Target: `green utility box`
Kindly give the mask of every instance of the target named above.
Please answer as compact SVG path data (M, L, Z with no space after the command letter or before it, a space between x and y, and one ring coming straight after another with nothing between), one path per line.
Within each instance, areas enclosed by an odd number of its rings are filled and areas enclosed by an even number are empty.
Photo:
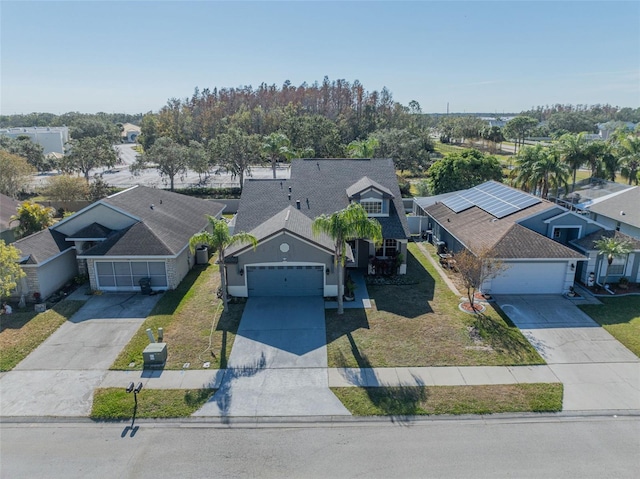
M155 367L162 367L166 363L167 355L167 344L163 342L161 343L151 343L144 349L143 354L143 359L144 367L154 368Z

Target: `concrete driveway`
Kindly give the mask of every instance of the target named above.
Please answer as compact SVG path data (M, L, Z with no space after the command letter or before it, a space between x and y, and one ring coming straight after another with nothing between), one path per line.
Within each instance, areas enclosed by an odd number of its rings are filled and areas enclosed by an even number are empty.
M283 416L346 415L350 414L328 388L325 317L324 319L324 298L302 297L251 298L247 301L230 356L227 369L219 389L210 401L193 415L198 416Z
M558 378L564 385L564 410L597 410L640 409L640 359L578 308L572 301L557 295L499 295L494 298L498 304L545 360Z
M87 416L90 412L94 389L99 385L113 361L138 329L161 295L151 296L129 293L125 294L108 294L91 297L82 308L18 365L0 378L1 401L0 416Z

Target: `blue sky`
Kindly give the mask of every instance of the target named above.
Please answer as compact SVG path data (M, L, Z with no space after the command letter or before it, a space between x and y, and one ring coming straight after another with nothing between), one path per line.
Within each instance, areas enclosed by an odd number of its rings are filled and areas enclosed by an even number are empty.
M476 1L296 2L140 1L0 1L0 112L7 114L41 111L60 113L68 111L137 113L160 109L170 97L185 98L195 89L281 83L289 79L293 85L329 79L359 80L369 92L386 86L400 103L418 100L424 112L445 112L449 102L451 112L517 112L533 106L558 103L640 106L640 2L588 1Z

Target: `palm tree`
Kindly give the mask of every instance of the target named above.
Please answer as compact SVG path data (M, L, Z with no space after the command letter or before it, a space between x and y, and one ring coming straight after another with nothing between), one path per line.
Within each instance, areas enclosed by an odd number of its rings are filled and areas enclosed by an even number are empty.
M557 150L553 149L538 144L532 147L524 147L519 151L516 161L516 165L512 173L515 177L514 181L515 185L534 194L538 194L546 199L552 186L555 190L555 195L558 196L558 190L562 186L568 189L567 183L570 172L568 165L562 161Z
M352 203L346 208L328 215L322 215L315 218L312 224L312 230L314 235L326 234L334 240L334 254L338 277L338 315L343 314L343 296L344 284L343 275L345 263L347 241L364 238L370 239L377 243L382 242L382 227L377 220L368 218L366 211L359 203Z
M595 248L599 251L598 255L606 256L608 263L604 280L602 286L606 288L610 268L614 258L622 258L628 255L632 250L632 245L627 241L614 236L615 237L610 237L602 236L600 240L596 240L594 243Z
M264 141L262 145L262 151L271 161L273 176L274 180L276 177L276 164L279 159L285 159L291 154L291 143L287 136L281 133L274 132L264 137Z
M630 185L634 182L637 186L639 182L638 173L640 169L640 137L629 135L619 142L620 160L622 165L621 172L628 180L628 184Z
M576 135L570 134L562 135L559 140L558 150L560 151L563 162L564 161L570 166L573 171L573 178L572 191L575 190L577 171L587 160L586 147L587 149L587 142L586 133L583 132Z
M231 235L226 221L207 215L208 222L213 232L203 231L192 236L189 241L190 250L193 253L198 245L206 245L212 250L217 250L218 254L218 261L220 273L220 280L224 310L228 311L228 304L226 278L226 269L224 259L224 253L226 248L235 244L244 243L250 243L254 249L257 247L257 239L249 233L241 232Z
M350 158L372 158L379 144L379 140L374 137L370 137L365 140L354 140L347 146L347 150Z

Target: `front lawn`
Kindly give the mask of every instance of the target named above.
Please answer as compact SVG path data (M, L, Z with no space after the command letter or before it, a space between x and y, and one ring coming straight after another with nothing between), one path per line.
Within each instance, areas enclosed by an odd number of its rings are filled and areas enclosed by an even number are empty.
M407 274L403 279L405 285L369 285L368 289L372 304L372 309L347 309L341 317L334 309L326 311L327 343L329 367L405 367L544 364L543 360L513 324L490 305L484 314L470 315L458 310L459 300L442 281L432 265L415 244L409 243Z
M640 296L627 296L623 297L607 297L599 298L603 305L581 305L580 308L593 319L606 329L614 337L635 354L640 357Z
M470 414L489 414L511 412L556 412L562 410L563 386L559 383L541 383L535 384L460 386L414 387L339 388L331 389L353 415L360 416L395 415L403 416L407 415Z
M216 389L180 390L143 389L138 395L138 403L135 418L165 418L188 417L205 404L215 392ZM104 420L129 419L133 417L135 402L133 393L128 393L122 388L104 388L95 390L92 408L90 415L91 419Z
M189 369L202 369L204 362L210 362L210 368L225 368L226 364L244 308L244 303L230 304L229 312L222 313L222 301L215 296L220 283L218 265L210 264L205 266L195 265L176 290L166 292L129 343L117 358L111 368L117 370L142 369L143 365L142 351L150 343L145 332L148 327L156 334L158 327L163 327L168 356L165 369L183 369L184 363L190 363Z
M53 333L83 305L85 301L75 301L67 299L56 304L53 308L41 313L35 313L31 304L29 311L16 310L13 314L0 316L0 371L8 371L12 369Z

